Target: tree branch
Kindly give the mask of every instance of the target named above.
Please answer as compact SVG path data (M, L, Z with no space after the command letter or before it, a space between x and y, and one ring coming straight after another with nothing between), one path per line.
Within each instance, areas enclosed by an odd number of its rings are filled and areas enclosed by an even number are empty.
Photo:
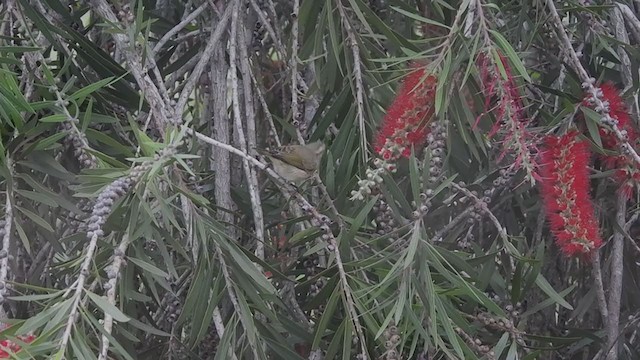
M616 231L613 236L612 242L613 242L611 257L611 273L608 304L608 322L606 323L607 343L608 352L606 360L614 360L618 359L618 333L622 290L624 250L624 236L622 232ZM623 193L618 193L616 209L616 221L620 228L624 230L626 215L626 199Z
M237 43L239 34L238 29L238 21L239 5L237 0L233 5L233 10L231 16L231 29L229 51L230 72L231 78L232 101L234 124L234 130L237 135L239 146L243 153L248 153L247 148L247 138L245 135L241 118L242 113L240 107L239 88L237 73ZM261 201L258 189L258 184L257 177L252 167L250 167L247 159L243 159L243 164L252 206L254 224L256 240L258 244L264 245L264 222ZM259 247L262 251L262 259L264 256L264 247ZM246 81L249 81L249 74L246 74ZM245 97L250 96L250 94L245 94Z

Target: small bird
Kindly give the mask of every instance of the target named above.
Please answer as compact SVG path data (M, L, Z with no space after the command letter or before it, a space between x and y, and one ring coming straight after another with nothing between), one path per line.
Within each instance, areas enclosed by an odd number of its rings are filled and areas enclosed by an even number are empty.
M310 178L318 168L325 149L325 145L321 140L304 145L289 145L281 147L275 150L271 150L257 149L258 152L268 157L272 163L274 171L286 180L297 184Z

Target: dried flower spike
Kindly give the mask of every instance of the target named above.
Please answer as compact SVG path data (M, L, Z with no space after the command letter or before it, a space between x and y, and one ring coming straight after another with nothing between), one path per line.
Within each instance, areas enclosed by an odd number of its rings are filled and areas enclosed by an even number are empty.
M533 184L538 177L535 156L538 150L536 137L529 129L530 118L526 114L525 107L516 78L512 73L510 64L504 55L499 54L499 63L492 55L485 53L481 53L478 58L478 64L480 71L480 81L482 88L482 94L485 101L483 114L489 113L491 107L496 120L488 134L490 138L498 136L502 145L502 150L496 161L501 162L505 157L513 157L515 169L525 169L529 181ZM477 118L475 126L477 126L482 117L482 114ZM496 103L492 106L494 99Z

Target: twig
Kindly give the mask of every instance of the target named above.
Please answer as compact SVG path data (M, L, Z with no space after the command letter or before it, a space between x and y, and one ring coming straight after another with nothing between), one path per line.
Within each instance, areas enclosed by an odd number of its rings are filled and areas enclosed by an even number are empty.
M351 290L347 281L346 272L342 261L341 254L339 250L339 246L334 236L329 232L326 234L330 235L329 244L333 247L333 251L341 282L343 287L345 298L345 304L347 308L359 339L361 355L365 359L367 359L367 348L363 330L359 320L357 311L354 305L355 301Z
M285 185L286 181L279 176L276 172L269 168L266 164L261 162L257 159L251 156L245 152L230 145L221 142L198 132L190 128L183 126L186 132L192 136L196 137L198 139L215 147L222 149L239 156L244 160L248 161L254 166L266 172L273 177L279 180L281 185Z
M123 261L124 255L130 242L130 239L127 233L125 233L120 243L114 252L113 261L107 273L109 280L105 283L107 292L107 301L114 306L116 302L116 295L117 281ZM109 343L109 338L107 334L112 334L113 322L113 316L109 313L105 312L103 324L104 330L106 334L102 335L102 340L101 349L98 360L106 360L108 355Z
M81 266L80 274L74 285L76 290L73 295L74 299L64 332L60 344L60 349L65 349L71 336L72 329L76 322L76 318L78 314L78 306L82 297L80 296L84 290L84 285L88 275L88 269L93 258L93 254L96 249L99 236L95 233L89 240L84 260Z
M194 68L199 61L199 54L190 59L183 65L169 76L168 84L175 84L175 87L171 87L171 95L177 94L180 90L184 88L185 82L178 82L179 79L181 79Z
M174 291L172 286L171 293L176 298L180 298L187 289L187 285L191 280L189 279L191 275L190 270L187 270L182 273L178 279L174 280L174 284L176 284L177 289ZM164 302L164 297L160 302L159 306L152 316L152 319L155 324L158 324L165 320L167 316L167 307ZM146 341L152 336L147 333L146 336Z
M265 99L262 88L261 84L257 80L253 71L251 73L251 77L256 89L256 93L260 102L264 115L267 119L270 129L273 133L273 137L275 141L277 146L281 146L282 144L276 130L275 124L271 113Z
M446 234L454 228L461 222L469 216L472 211L475 210L471 207L467 207L464 211L460 213L454 218L448 222L449 223L436 232L432 238L432 242L438 242L443 241L444 235Z
M629 89L633 84L631 65L630 59L622 44L628 44L629 44L629 36L625 26L625 22L620 7L614 7L612 10L613 13L611 17L614 30L615 36L621 43L623 43L617 47L617 52L620 59L620 68L623 82L625 86L625 90Z
M150 57L154 57L155 54L168 42L170 38L176 34L190 23L199 15L204 11L208 4L205 2L197 8L183 20L163 35L153 48L152 53Z
M230 121L227 109L227 88L220 86L212 86L215 84L226 83L228 70L225 58L225 49L219 47L216 51L212 60L210 75L211 82L212 112L212 117L215 121L205 120L209 123L213 123L213 133L216 139L223 143L230 143ZM231 165L229 152L212 146L211 157L212 169L216 175L214 178L215 198L216 204L220 209L225 209L234 210L234 205L231 195ZM218 211L217 216L220 220L230 225L227 226L227 233L231 238L235 238L236 230L233 226L233 215L226 211Z
M451 50L451 46L453 43L455 36L458 32L463 19L462 18L463 13L465 13L464 9L461 7L456 10L456 15L447 35L445 39L441 45L438 45L438 48L442 48L438 56L433 63L434 66L438 65L445 59L447 52ZM473 12L482 17L482 5L477 7L477 11Z
M637 221L640 216L640 213L636 212L632 216L627 222L624 229L626 233L625 236L627 239L629 243L634 249L637 253L639 256L640 254L640 246L635 242L637 241L630 236L629 235L629 231L631 226Z
M451 183L451 186L457 189L463 193L468 197L473 200L480 211L487 215L498 231L499 234L504 241L508 241L508 235L506 230L500 223L496 216L490 210L487 203L483 201L466 188L462 187L455 183Z
M267 31L273 40L276 46L276 49L280 52L280 56L286 56L286 51L282 43L280 38L277 34L270 22L265 16L264 12L260 8L256 2L256 0L249 0L250 3L253 9L256 13L262 24L262 25L266 27Z
M302 122L301 127L304 131L308 133L312 121L315 116L316 115L320 105L320 97L317 91L310 94L307 93L307 97L305 101L304 108L304 118ZM312 83L316 82L316 75L315 68L312 66L307 67L304 76L300 79L305 79L308 83Z
M602 276L600 256L600 252L594 250L592 260L592 275L594 279L596 295L597 300L602 319L603 324L608 324L608 314L607 305Z
M68 103L65 99L55 83L49 84L49 91L53 93L56 97L55 105L65 117L65 121L63 123L70 132L67 136L67 143L73 147L74 154L79 158L83 155L86 156L89 167L95 167L97 164L97 158L90 152L91 148L85 134L78 129L77 124L80 121L75 117L71 115L67 108ZM37 62L44 64L47 62L41 52L33 52L25 56L26 64L25 69L30 70L29 66L34 70L37 68ZM45 84L49 81L41 72L31 70L35 75L33 75ZM80 161L82 166L85 166L84 161Z
M298 18L300 6L300 0L294 0L293 4L292 23L291 27L292 37L292 44L290 61L291 81L291 101L292 121L295 125L298 141L302 144L305 142L299 128L299 120L301 116L299 109L299 105L298 101L299 91L298 87L299 77L297 65L299 60L298 56L299 38L299 25Z
M4 12L4 16L0 21L0 36L7 36L5 33L7 29L13 28L13 11L12 11L15 6L15 0L9 0L4 2L4 6L1 7Z
M629 7L628 5L617 2L613 3L621 13L625 20L626 20L625 24L629 27L630 31L634 37L637 42L640 42L640 21Z
M231 77L232 102L235 131L236 132L240 149L245 153L248 153L247 148L247 138L245 135L241 118L241 114L238 84L237 69L237 58L238 22L239 4L236 0L233 5L233 10L231 16L231 29L229 51L230 72ZM256 239L257 243L263 246L264 242L264 223L261 205L261 201L258 189L258 183L256 174L250 166L248 161L244 158L243 166L247 182L252 208ZM245 80L249 81L248 73ZM249 97L249 94L244 95ZM261 256L264 257L264 252Z
M545 212L543 208L542 208L539 213L535 230L533 238L533 243L537 245L541 243L545 221Z
M296 299L295 286L293 281L288 281L283 284L283 290L282 288L283 295L283 299L284 303L290 307L290 311L293 313L295 320L304 325L308 327L312 327L313 325L306 316L300 306Z
M319 174L317 172L315 175L315 180L318 187L319 187L323 197L324 197L329 209L334 216L341 230L345 229L346 225L344 221L332 200L328 191Z
M247 49L245 26L243 25L239 30L237 35L238 43L240 50L240 71L242 75L242 80L244 96L245 116L247 132L246 143L250 154L254 154L257 146L257 141L255 111L253 99L251 73L251 69L249 63L249 55ZM256 246L254 252L257 258L264 260L265 253L264 244L264 217L261 203L260 194L257 190L254 196L255 200L253 212L254 214L254 222L256 225L256 234ZM253 184L249 187L258 190L259 186L256 174L251 167L251 177L246 179ZM246 20L241 23L246 23Z
M355 79L356 101L356 114L359 126L360 142L360 150L362 154L362 160L364 164L368 163L368 152L366 151L368 142L366 135L367 131L366 130L364 114L364 89L361 66L360 51L354 31L350 23L343 5L341 1L337 1L337 4L341 19L347 33L348 44L351 49L353 60L353 70Z
M282 37L278 33L278 27L274 28L269 20L265 17L264 13L256 2L255 0L250 0L251 5L262 23L266 28L268 32L274 41L276 48L280 53L281 58L282 57L286 56L287 53L282 41ZM299 77L297 79L299 87L305 92L308 90L308 86L303 78ZM273 16L276 16L275 6L271 0L268 0L269 9L270 9ZM291 63L285 64L285 69L291 71ZM293 16L296 17L298 13L294 11Z
M3 230L2 245L0 260L0 283L2 287L0 291L0 297L4 301L5 292L7 287L6 284L8 274L10 249L13 220L13 209L12 205L13 197L12 181L6 181L5 202L4 226ZM12 178L13 170L13 160L7 155L5 164L8 172L8 176ZM2 306L2 302L0 302L0 320L2 320L5 316L4 310Z
M142 64L143 62L140 54L131 50L134 39L130 39L121 32L116 31L112 33L113 38L126 59L129 69L132 74L150 106L156 124L156 128L164 137L164 126L166 122L171 122L178 123L178 119L174 119L174 116L180 114L173 114L168 104L164 102L158 89L149 76L143 71ZM118 19L112 10L110 5L104 0L91 0L92 8L97 14L110 22L114 24L119 24Z
M154 58L153 58L149 52L146 59L148 63L148 66L154 74L160 95L162 96L166 104L171 104L171 99L169 93L164 82L163 77L160 71ZM150 50L148 47L147 45L147 49Z
M50 260L52 253L52 248L51 244L47 241L38 252L27 272L26 278L29 279L33 276L35 271L39 269L42 265L42 274L46 274L47 264Z
M200 78L203 72L209 63L212 56L222 36L227 29L227 24L232 14L233 5L229 4L223 15L220 19L211 35L203 53L200 57L195 67L181 92L175 108L175 118L178 122L182 117L182 112L188 100L188 99ZM237 0L233 0L233 4L237 4Z

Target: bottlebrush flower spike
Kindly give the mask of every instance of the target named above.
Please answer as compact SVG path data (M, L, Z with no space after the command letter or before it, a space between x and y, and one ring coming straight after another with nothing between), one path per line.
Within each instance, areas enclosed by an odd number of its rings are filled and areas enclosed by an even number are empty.
M535 155L538 150L536 145L537 141L528 128L530 121L526 114L524 104L515 78L512 73L509 63L504 55L499 54L499 63L492 55L482 52L478 57L478 65L480 72L480 81L484 98L484 113L488 113L493 100L496 104L493 111L496 120L488 134L490 138L498 134L503 145L502 150L496 161L500 162L505 156L513 157L515 168L525 168L529 179L533 183L538 177L536 170ZM478 125L482 114L476 120L474 127Z
M613 118L617 120L619 129L627 131L630 144L635 145L638 138L638 134L632 124L631 118L624 101L620 95L620 91L612 82L607 82L598 87L602 91L602 95L601 99L608 104L609 115ZM617 149L619 142L615 135L607 128L600 127L599 132L605 149ZM586 94L583 100L583 105L593 107L590 94Z
M396 160L402 157L409 157L412 146L418 148L424 145L428 131L427 125L434 112L435 86L437 80L435 76L427 74L424 65L416 64L411 65L412 71L404 79L395 99L387 111L375 140L374 149L383 160L388 161Z
M541 153L540 173L541 177L541 187L546 215L557 244L566 256L587 255L599 247L602 243L589 194L588 164L590 159L589 146L587 142L577 141L577 131L572 131L560 137L552 135L545 138L544 149Z
M0 359L8 358L6 359L13 358L10 354L19 352L22 349L19 345L10 340L6 339L1 341L0 342ZM25 343L30 343L35 339L35 335L24 335L22 336L18 336L18 339Z
M607 104L610 116L616 120L618 128L626 132L628 141L634 148L638 148L638 142L640 137L632 122L626 105L620 94L620 90L611 82L602 83L599 88L602 94L601 99ZM606 169L617 169L613 177L620 186L619 191L623 193L628 200L633 195L634 189L640 187L640 170L625 156L621 154L617 155L601 155L600 157ZM604 127L600 127L599 132L602 142L603 148L609 150L617 150L621 143L612 131ZM583 100L583 105L593 107L593 102L590 94L586 94Z

